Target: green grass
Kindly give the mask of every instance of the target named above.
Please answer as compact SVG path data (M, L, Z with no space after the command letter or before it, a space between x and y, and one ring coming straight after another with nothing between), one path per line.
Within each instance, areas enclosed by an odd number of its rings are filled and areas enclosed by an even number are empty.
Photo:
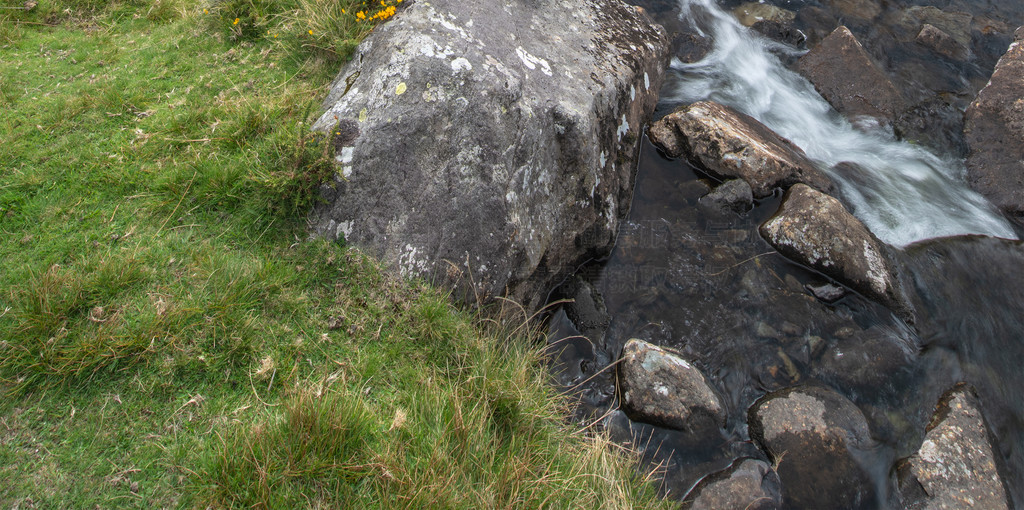
M548 388L534 332L514 309L475 313L453 306L447 296L418 282L398 279L353 249L309 238L304 219L318 185L332 175L330 142L308 133L327 83L372 25L353 16L369 7L358 0L228 0L207 4L178 0L42 0L30 11L0 9L0 334L0 507L78 508L97 507L459 507L645 507L661 505L625 455L590 432L578 433L565 419L567 405Z

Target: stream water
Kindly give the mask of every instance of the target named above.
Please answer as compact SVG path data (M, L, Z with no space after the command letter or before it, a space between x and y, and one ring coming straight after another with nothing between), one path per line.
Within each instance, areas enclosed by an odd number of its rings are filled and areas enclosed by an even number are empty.
M655 118L681 105L709 98L745 112L796 143L838 183L842 200L879 238L894 246L893 254L918 313L913 326L853 292L830 305L817 300L806 289L830 280L776 254L757 234L757 226L777 210L779 196L759 201L747 214L722 213L697 203L716 183L684 161L667 159L644 139L633 205L610 258L584 268L553 297L577 300L553 314L550 339L558 382L579 399L578 418L604 424L615 439L639 447L648 462L663 466L663 491L680 498L702 478L745 456L765 458L749 440L745 421L748 408L766 392L808 382L827 385L854 401L867 417L877 445L862 460L873 476L877 508L895 505L893 463L917 451L939 395L961 380L977 387L989 425L996 438L1000 467L1014 503L1024 499L1024 369L1024 273L1024 247L1017 239L1020 229L963 184L962 150L957 146L957 114L981 87L1009 40L1004 32L974 33L971 64L954 65L905 46L896 35L898 12L920 1L885 3L887 11L870 13L873 24L847 15L846 22L860 39L889 53L898 86L909 83L904 66L920 76L955 76L931 85L940 88L955 82L955 94L937 90L903 92L908 96L945 94L946 103L922 116L941 124L934 131L952 143L928 148L898 140L891 130L861 119L846 119L830 108L809 83L787 67L803 50L758 36L711 0L639 1L678 38L679 34L708 41L702 59L674 58ZM629 420L618 408L614 370L608 370L630 337L678 349L708 376L730 412L721 436L711 441ZM1024 5L1016 0L980 0L933 6L971 10L974 17L1015 27L1024 23ZM837 2L792 1L777 4L803 13L807 7L829 14ZM839 162L852 162L861 170L854 175L833 169ZM924 241L963 233L980 235ZM814 39L814 26L801 27Z

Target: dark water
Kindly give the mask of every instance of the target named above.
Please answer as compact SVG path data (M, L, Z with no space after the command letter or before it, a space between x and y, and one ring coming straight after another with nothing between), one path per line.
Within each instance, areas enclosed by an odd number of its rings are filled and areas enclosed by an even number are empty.
M813 297L806 287L829 283L828 279L778 255L757 235L757 226L778 209L779 197L767 198L742 215L700 206L697 200L716 184L681 160L667 160L644 139L632 209L609 259L585 268L555 296L575 299L581 304L560 308L551 321L553 364L559 383L579 399L579 419L605 424L616 439L638 446L651 464L662 463L665 492L680 498L700 479L745 456L766 458L749 440L745 414L755 400L769 391L807 382L825 384L854 401L867 417L877 444L863 459L874 477L879 508L893 506L893 463L917 450L938 397L957 382L967 380L979 390L990 429L996 437L1004 479L1014 502L1024 501L1024 299L1024 246L1019 242L977 236L925 241L891 251L901 278L913 296L918 313L912 326L853 292L829 305ZM917 139L937 153L961 154L961 121L951 114L965 107L984 83L1017 26L1024 23L1024 1L885 2L863 20L840 12L856 2L780 2L776 5L795 10L811 45L834 28L840 17L887 69L908 100L928 104ZM614 370L608 369L630 337L679 349L708 376L730 413L719 438L691 438L678 432L633 422L617 409ZM895 21L903 8L924 4L972 14L971 59L953 64L909 44ZM677 36L687 29L674 2L638 2ZM812 10L819 26L801 22L805 8ZM679 104L663 102L654 116L661 117Z

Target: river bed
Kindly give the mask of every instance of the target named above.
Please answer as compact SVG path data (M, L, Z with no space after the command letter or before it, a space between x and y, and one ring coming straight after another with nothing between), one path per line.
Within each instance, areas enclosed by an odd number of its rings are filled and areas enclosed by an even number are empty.
M614 438L639 448L650 465L662 464L663 490L671 497L681 497L703 478L742 457L765 457L750 440L746 424L748 407L767 392L804 383L826 385L855 402L868 419L875 445L864 453L863 463L870 468L878 508L895 506L893 463L917 451L938 398L959 380L977 387L999 454L1000 466L1013 503L1024 498L1024 372L1018 366L1024 355L1024 249L1017 240L1022 226L1003 216L963 184L963 148L956 115L983 85L1017 25L1024 24L1024 7L1015 1L929 2L937 8L969 11L980 27L972 35L972 59L956 65L906 45L897 22L901 11L926 2L893 2L880 9L872 2L776 2L781 7L798 12L796 24L812 46L840 15L872 54L883 53L894 82L904 90L919 82L927 85L903 94L928 106L919 115L932 126L912 134L841 117L788 67L806 48L769 41L732 21L731 16L705 0L653 1L639 2L678 39L705 37L704 59L675 58L654 121L684 104L705 99L720 101L754 117L801 146L826 171L838 162L856 161L871 174L855 179L833 173L845 203L878 237L892 245L903 284L912 289L917 320L911 325L885 308L853 292L828 305L810 294L807 288L831 283L829 279L777 254L757 233L757 226L777 210L781 196L767 197L742 214L718 211L698 203L716 182L683 160L666 158L644 138L632 208L609 259L588 265L552 296L577 302L557 309L550 321L552 364L558 383L578 400L577 418L606 426ZM618 409L614 363L629 338L637 338L679 350L709 378L728 410L727 424L713 440L632 421ZM965 234L979 234L935 242L926 239ZM851 16L854 3L867 12Z

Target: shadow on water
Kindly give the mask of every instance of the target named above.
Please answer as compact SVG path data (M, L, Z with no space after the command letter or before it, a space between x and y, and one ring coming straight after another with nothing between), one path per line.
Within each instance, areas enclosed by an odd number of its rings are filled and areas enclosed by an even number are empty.
M891 251L905 285L911 289L918 313L914 326L908 326L886 309L850 291L831 304L814 297L809 288L835 282L779 255L757 234L757 226L777 211L781 197L764 198L744 213L722 211L698 201L717 183L682 160L669 160L643 138L632 211L621 227L615 249L607 260L583 268L554 294L555 299L574 299L576 303L558 308L550 320L550 349L556 381L578 401L577 419L605 426L616 440L638 447L649 465L662 465L663 491L679 499L703 478L746 456L769 460L749 439L746 422L747 409L765 393L803 383L828 385L855 403L867 417L876 447L858 454L873 478L878 508L895 506L893 463L917 451L939 396L961 380L978 388L986 417L997 442L1004 479L1014 502L1024 497L1024 369L1024 281L1024 244L979 236L929 240ZM678 350L707 376L728 410L728 422L717 438L693 438L684 433L633 421L619 409L615 364L627 339L638 338ZM968 85L957 94L972 96L982 84L975 78L991 71L1002 34L973 34L976 59L955 69ZM1024 3L1015 1L955 2L970 7L975 18L988 14L992 21L1024 19ZM680 29L677 3L654 0L640 3L678 37ZM838 1L774 3L796 11L809 6L829 11ZM924 2L891 2L871 19L891 19L891 12ZM895 44L896 38L883 26L872 29L879 44ZM654 115L659 119L678 105L663 101ZM921 57L914 51L893 54L895 60Z

